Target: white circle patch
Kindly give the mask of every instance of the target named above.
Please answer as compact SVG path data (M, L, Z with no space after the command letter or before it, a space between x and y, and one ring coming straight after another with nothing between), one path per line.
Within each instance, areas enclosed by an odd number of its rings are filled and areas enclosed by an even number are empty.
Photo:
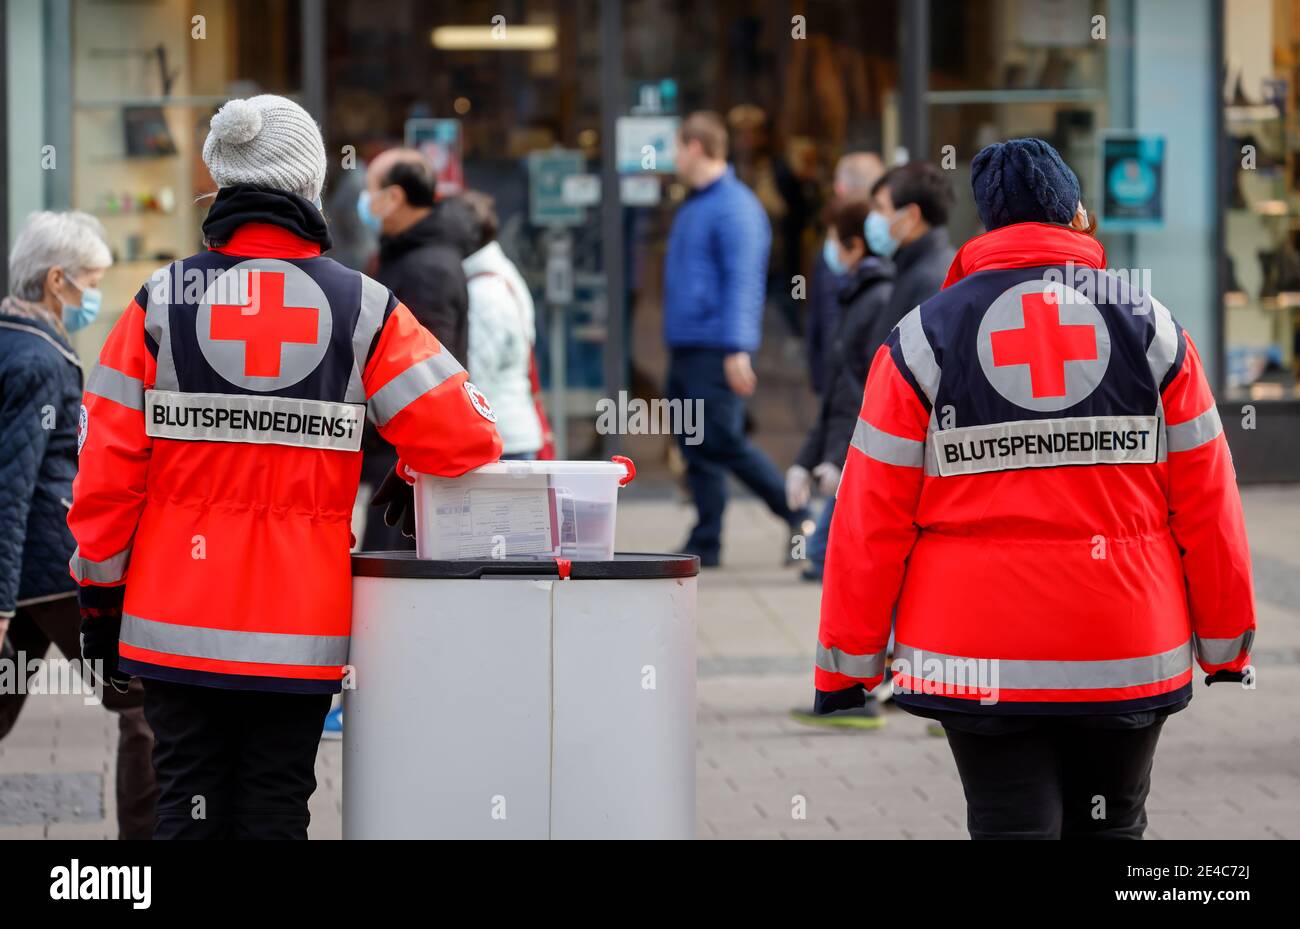
M83 403L80 407L78 426L77 443L77 450L79 456L88 434L88 409Z
M1097 307L1075 288L1039 279L1021 282L1004 292L990 305L981 322L977 337L977 351L981 367L990 385L1007 400L1024 409L1042 412L1064 410L1088 398L1102 381L1109 364L1111 341L1105 321Z
M298 383L312 373L322 361L330 343L333 321L329 303L321 287L302 269L284 260L261 258L242 261L225 271L206 289L196 314L196 336L204 358L221 377L235 386L266 393Z
M464 388L475 410L484 418L493 423L498 420L486 397L473 383L465 381Z

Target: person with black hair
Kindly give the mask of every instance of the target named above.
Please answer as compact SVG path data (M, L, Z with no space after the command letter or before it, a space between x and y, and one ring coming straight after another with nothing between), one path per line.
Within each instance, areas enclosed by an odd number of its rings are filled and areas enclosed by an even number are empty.
M872 187L872 208L865 225L866 242L873 254L892 260L896 273L893 293L888 311L875 320L868 340L871 344L880 345L899 321L916 306L939 291L955 253L946 228L954 197L951 185L943 171L928 162L911 162L891 169Z
M373 159L367 170L367 188L357 203L362 222L381 236L376 279L389 288L456 358L467 357L468 325L468 299L466 278L461 263L476 247L476 224L472 212L456 198L437 200L436 175L424 156L414 149L396 148L384 151Z
M893 267L889 261L872 254L864 241L864 223L870 208L865 201L849 199L832 203L827 210L827 236L823 256L839 284L837 322L827 353L826 378L819 414L787 475L787 493L791 508L806 506L814 484L828 500L807 549L809 564L801 576L807 581L821 581L836 487L858 420L868 369L881 342L871 340L878 319L887 312L892 292Z
M395 148L382 151L367 167L367 187L358 199L357 210L363 223L381 236L375 279L388 288L456 359L468 359L469 302L467 279L461 263L477 246L477 223L470 208L457 197L437 200L436 175L425 157L415 149ZM376 488L394 466L397 454L368 423L363 440L363 483ZM364 550L414 550L414 541L379 519L367 519L362 541Z

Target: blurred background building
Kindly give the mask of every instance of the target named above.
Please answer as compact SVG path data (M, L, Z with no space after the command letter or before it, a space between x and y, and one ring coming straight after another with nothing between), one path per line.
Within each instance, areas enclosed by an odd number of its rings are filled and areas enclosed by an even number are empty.
M1300 394L1296 386L1300 306L1300 0L574 0L6 0L3 9L3 125L0 239L6 248L28 212L75 205L103 219L117 262L105 282L105 313L75 339L84 359L93 358L119 312L154 268L197 250L210 181L199 157L209 118L226 98L268 91L295 97L321 121L332 162L324 198L341 260L364 269L376 246L354 217L365 157L406 139L438 160L446 193L468 185L497 196L504 246L528 277L539 306L539 362L552 404L567 412L570 458L629 446L652 466L663 440L595 435L595 400L625 389L650 397L664 381L659 278L668 224L684 192L671 176L674 119L696 108L716 109L729 119L736 172L759 193L773 224L772 282L754 420L759 441L784 464L813 412L799 335L803 309L791 280L808 273L821 240L817 220L838 155L867 147L891 161L923 157L950 168L959 203L951 231L956 242L980 231L968 187L969 158L987 142L1026 134L1048 138L1077 170L1112 268L1149 269L1152 289L1196 338L1220 392L1224 418L1243 480L1300 480Z

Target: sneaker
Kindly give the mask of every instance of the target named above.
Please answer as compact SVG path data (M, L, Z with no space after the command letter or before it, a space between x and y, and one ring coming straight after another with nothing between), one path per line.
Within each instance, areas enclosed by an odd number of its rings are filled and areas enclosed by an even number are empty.
M926 728L926 732L928 736L939 738L946 738L946 732L942 724L935 722L928 722Z
M321 738L328 740L338 740L342 738L343 726L343 708L340 706L333 709L328 713L324 723Z
M831 728L878 729L886 723L878 702L869 698L865 706L836 711L825 715L816 715L810 711L801 709L793 709L790 714L793 719L804 724Z

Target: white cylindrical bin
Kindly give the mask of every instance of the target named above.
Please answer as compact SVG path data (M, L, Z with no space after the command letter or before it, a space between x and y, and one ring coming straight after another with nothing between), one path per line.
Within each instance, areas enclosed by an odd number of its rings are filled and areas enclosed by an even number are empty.
M697 558L682 555L618 554L611 561L427 561L408 553L362 553L353 556L352 689L344 691L343 826L344 838L692 838L695 834L695 617Z

